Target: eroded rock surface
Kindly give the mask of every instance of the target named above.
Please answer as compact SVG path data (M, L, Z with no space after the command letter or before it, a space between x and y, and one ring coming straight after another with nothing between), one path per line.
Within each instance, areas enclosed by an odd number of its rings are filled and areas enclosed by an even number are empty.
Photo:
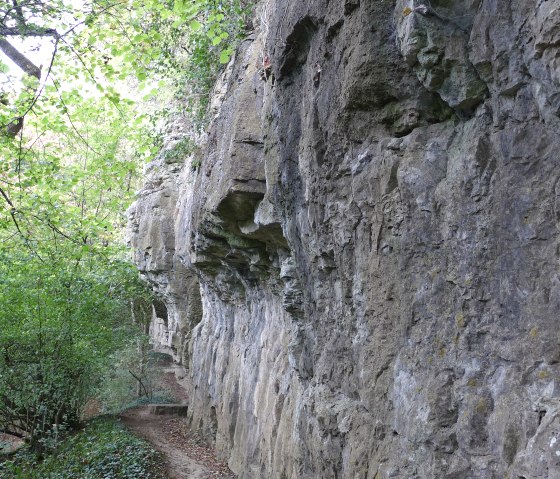
M558 275L560 203L560 1L490 0L413 2L300 0L270 0L260 7L260 28L242 44L221 85L217 111L202 152L170 164L163 153L155 162L132 213L132 242L140 271L153 283L163 302L153 328L158 341L174 349L190 375L189 422L209 436L238 477L292 479L379 478L560 478L560 279ZM264 57L271 58L271 72L262 72Z

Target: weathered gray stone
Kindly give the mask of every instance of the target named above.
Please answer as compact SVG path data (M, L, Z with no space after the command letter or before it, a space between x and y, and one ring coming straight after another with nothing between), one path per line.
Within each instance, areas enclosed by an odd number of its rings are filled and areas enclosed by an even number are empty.
M169 153L189 129L185 121L177 120L170 129L166 146L156 160L148 165L146 172L146 179L142 189L138 194L139 200L128 210L129 220L128 240L134 252L134 259L142 275L152 286L155 292L162 300L155 302L150 330L151 335L160 349L171 352L176 360L186 363L190 332L202 317L202 309L198 279L195 273L183 265L176 254L175 241L175 210L177 205L180 182L194 173L189 165L193 159L193 151L181 158L179 154L173 155L175 161L168 163Z
M451 0L426 2L270 0L261 6L261 28L242 44L220 85L200 170L157 159L134 209L132 242L139 268L161 295L173 320L176 343L157 334L165 345L177 344L190 378L189 422L207 435L240 478L317 479L444 478L449 479L560 478L560 327L559 231L560 211L560 82L559 1ZM272 72L265 82L259 72L264 54L271 58Z

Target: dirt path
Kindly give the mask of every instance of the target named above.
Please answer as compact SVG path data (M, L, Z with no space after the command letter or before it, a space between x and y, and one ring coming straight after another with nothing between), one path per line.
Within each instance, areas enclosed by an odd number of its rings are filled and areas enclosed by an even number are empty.
M226 465L217 461L211 449L203 443L187 432L185 418L150 414L148 405L127 411L121 415L121 420L126 427L149 442L157 450L165 455L167 462L168 474L170 479L212 479L219 478L236 479Z
M216 460L213 450L188 431L185 418L175 416L157 415L149 413L149 406L142 406L126 411L120 416L123 423L127 428L150 443L157 450L165 455L168 474L169 479L236 479L233 474L226 465ZM186 403L186 396L184 391L177 382L173 369L166 369L161 377L178 403Z

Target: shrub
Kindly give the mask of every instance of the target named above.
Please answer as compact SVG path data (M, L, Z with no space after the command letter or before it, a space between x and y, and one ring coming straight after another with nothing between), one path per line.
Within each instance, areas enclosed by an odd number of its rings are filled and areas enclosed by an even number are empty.
M43 452L65 427L75 427L88 400L93 397L110 363L111 352L116 350L134 330L130 320L125 323L124 318L130 317L129 300L137 274L130 268L120 270L116 264L113 270L68 270L56 264L33 261L11 260L5 257L6 262L0 264L0 428L22 434L36 452Z
M0 463L0 476L4 479L157 479L164 479L165 475L161 469L162 459L150 446L127 431L114 418L104 417L91 422L86 428L68 438L58 446L54 454L49 455L40 462L34 453L28 449L18 452L15 456Z

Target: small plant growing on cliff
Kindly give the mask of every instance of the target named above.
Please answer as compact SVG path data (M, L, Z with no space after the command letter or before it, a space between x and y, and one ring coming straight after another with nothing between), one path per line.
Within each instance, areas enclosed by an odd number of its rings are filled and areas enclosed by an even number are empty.
M148 19L151 31L157 33L154 38L159 53L152 59L152 64L161 76L170 79L175 98L185 104L190 114L190 118L196 128L202 129L206 124L206 116L212 89L223 64L227 64L231 58L240 39L245 35L254 2L250 0L231 0L227 2L215 2L211 0L195 0L190 2L175 1L171 10L167 6L155 7Z
M194 159L191 163L191 168L193 171L197 171L201 166L202 163L200 159L198 158L196 159Z
M196 151L197 147L196 143L189 137L185 137L180 140L169 150L165 151L164 156L166 163L179 163L184 162L185 159Z

